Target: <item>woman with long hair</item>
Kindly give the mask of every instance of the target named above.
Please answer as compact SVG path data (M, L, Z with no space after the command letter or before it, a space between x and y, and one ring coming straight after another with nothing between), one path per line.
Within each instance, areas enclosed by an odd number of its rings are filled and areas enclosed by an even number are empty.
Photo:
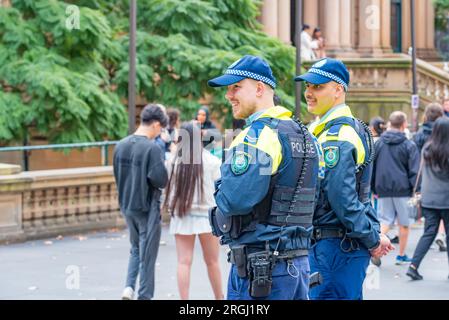
M437 234L440 221L443 221L446 230L449 230L449 142L449 118L445 117L439 117L435 122L429 141L424 145L422 153L422 173L421 196L421 204L423 215L425 218L424 234L420 239L414 253L412 261L406 274L414 280L421 280L424 278L418 273L418 269L422 260L429 249ZM446 242L448 242L449 235L446 231Z
M195 239L198 234L203 253L203 257L207 267L209 279L216 299L223 299L221 275L219 264L219 242L217 237L213 236L208 217L208 208L215 206L214 194L214 181L220 177L220 160L202 148L201 130L197 123L189 122L181 126L176 153L172 161L171 170L164 206L171 213L170 234L175 234L178 263L177 272L178 286L181 300L188 299L189 295L190 275Z

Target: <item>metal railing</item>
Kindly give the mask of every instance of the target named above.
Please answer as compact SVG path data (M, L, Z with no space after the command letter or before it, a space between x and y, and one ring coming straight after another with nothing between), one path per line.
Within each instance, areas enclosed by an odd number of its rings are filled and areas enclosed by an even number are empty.
M105 141L101 142L76 143L66 144L39 145L29 146L20 146L4 147L0 147L0 152L23 152L24 171L29 171L29 151L42 150L68 149L83 148L101 147L101 161L103 166L107 166L109 162L109 154L108 147L112 145L116 145L119 141Z

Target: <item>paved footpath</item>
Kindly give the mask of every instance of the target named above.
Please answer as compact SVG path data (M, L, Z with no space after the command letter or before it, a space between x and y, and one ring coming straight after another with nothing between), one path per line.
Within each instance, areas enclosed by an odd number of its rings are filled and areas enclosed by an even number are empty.
M119 299L125 279L129 247L128 238L126 230L109 230L109 231L31 241L25 243L0 246L0 299ZM364 291L365 299L371 300L384 299L388 300L395 299L405 300L426 299L449 300L448 262L446 253L440 252L434 248L429 251L420 270L424 277L424 281L412 282L405 274L407 266L395 266L394 261L397 250L384 259L380 268L370 265ZM179 299L176 278L176 254L174 238L168 234L168 227L164 225L156 270L156 292L155 299ZM209 284L200 246L197 239L191 278L190 299L213 299L212 291ZM409 245L407 252L411 256L423 229L412 229ZM222 246L220 259L222 270L223 283L226 283L229 266L226 260L226 249Z

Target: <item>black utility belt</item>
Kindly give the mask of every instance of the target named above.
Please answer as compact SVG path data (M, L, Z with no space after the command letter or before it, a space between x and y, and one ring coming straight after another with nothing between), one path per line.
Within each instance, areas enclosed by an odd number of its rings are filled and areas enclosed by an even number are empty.
M347 237L346 230L339 228L324 228L316 227L314 229L312 238L315 243L319 241L324 239L335 238L342 239L340 243L340 247L342 251L347 253L353 251L360 250L360 245L359 240L352 238Z
M244 245L238 246L232 249L228 253L228 262L235 264L239 264L241 254L246 256L254 254L263 253L268 253L274 256L276 260L284 260L293 259L297 257L303 256L307 256L309 251L302 249L294 250L290 250L279 252L276 256L273 251L267 251L263 249L259 248L250 247Z

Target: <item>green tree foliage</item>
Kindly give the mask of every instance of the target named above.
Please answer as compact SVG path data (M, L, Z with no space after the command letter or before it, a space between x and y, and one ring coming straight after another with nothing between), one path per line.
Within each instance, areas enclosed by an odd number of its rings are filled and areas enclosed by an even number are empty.
M98 0L59 1L55 0L12 0L12 8L0 8L0 141L21 140L31 128L48 137L51 142L75 142L120 138L126 134L127 123L125 106L128 87L128 25L129 7L128 0L107 1ZM184 120L191 118L199 106L199 100L208 97L214 110L220 112L228 123L232 117L222 89L216 90L207 87L207 80L220 74L234 61L247 53L262 56L271 64L278 81L277 93L289 109L294 108L294 49L263 33L257 21L261 0L138 0L137 63L137 93L148 101L153 101L181 109ZM69 4L78 5L80 12L80 29L69 30L65 24L68 16L66 9Z
M433 0L436 12L435 13L435 25L437 30L446 30L448 26L449 14L449 0Z
M0 94L0 113L2 117L0 140L6 141L13 140L21 141L31 128L48 138L52 143L78 142L99 140L122 137L126 132L126 111L117 94L112 89L111 79L107 67L108 63L119 56L120 46L112 40L112 32L106 17L97 10L80 7L80 29L69 30L65 25L67 4L56 0L36 1L12 1L12 7L0 9L0 83L3 90Z

